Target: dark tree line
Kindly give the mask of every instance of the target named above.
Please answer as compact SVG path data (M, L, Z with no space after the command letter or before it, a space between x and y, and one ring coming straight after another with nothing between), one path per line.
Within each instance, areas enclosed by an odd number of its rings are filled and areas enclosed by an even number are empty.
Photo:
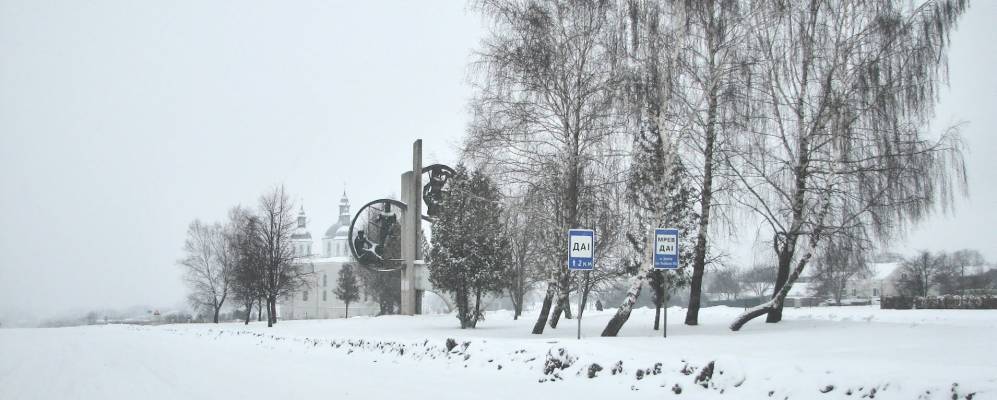
M992 294L997 291L997 275L993 269L985 268L987 263L983 256L976 250L965 249L950 253L944 252L938 252L920 251L914 256L904 259L900 265L900 271L894 282L900 295L906 297L920 297L934 295L959 295Z

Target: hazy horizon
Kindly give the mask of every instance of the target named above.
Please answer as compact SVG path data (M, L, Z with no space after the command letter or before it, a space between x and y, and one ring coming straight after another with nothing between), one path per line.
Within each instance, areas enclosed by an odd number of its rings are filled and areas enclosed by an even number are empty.
M461 2L227 2L37 2L0 0L0 184L5 189L0 205L7 212L0 233L0 315L30 315L40 318L101 308L160 307L182 305L186 292L178 265L187 226L192 220L219 221L234 204L255 207L258 196L280 183L304 206L316 245L336 219L338 202L345 189L355 212L362 203L398 192L399 175L410 166L411 143L423 138L424 163L456 163L456 148L465 132L471 88L466 83L469 62L484 29L482 18ZM978 249L991 262L997 261L992 232L997 224L997 161L987 153L997 150L997 118L991 108L997 103L997 79L990 71L997 61L991 42L997 2L974 2L953 35L949 59L951 86L941 91L934 131L963 122L970 197L957 200L953 214L939 212L917 226L893 251ZM753 232L744 228L737 243L721 237L716 242L736 259L749 257Z

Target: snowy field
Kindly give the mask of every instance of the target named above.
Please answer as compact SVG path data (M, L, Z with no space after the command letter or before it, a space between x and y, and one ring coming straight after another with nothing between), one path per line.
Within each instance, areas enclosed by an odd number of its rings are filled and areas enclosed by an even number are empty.
M714 307L702 310L700 327L681 326L684 309L669 309L669 338L650 329L654 310L636 310L618 338L597 337L612 312L588 312L583 322L583 340L575 340L576 320L566 320L541 336L529 335L535 313L515 322L507 312L490 313L477 330L461 331L452 315L361 317L346 320L282 321L270 330L260 323L141 326L99 326L50 329L0 329L0 399L295 399L299 398L428 399L594 399L598 398L779 399L997 399L997 310L880 310L873 307L841 307L786 309L785 321L774 325L755 320L738 333L725 328L740 309ZM447 338L457 345L448 350Z

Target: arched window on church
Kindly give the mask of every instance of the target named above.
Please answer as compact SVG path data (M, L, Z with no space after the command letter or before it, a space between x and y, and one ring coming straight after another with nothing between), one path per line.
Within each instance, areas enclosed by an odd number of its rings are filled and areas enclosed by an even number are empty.
M323 287L327 287L327 274L323 274Z
M303 301L307 301L308 299L308 291L306 290L304 291L303 292Z
M323 291L322 301L323 299L323 301L327 301L327 291Z

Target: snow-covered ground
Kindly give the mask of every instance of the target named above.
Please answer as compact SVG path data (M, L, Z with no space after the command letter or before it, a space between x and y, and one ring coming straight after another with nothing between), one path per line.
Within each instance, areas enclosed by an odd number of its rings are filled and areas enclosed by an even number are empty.
M741 309L714 307L702 310L700 327L683 326L684 309L670 308L668 339L650 329L654 310L636 309L618 339L598 336L613 311L587 312L583 322L583 340L575 340L576 320L566 320L540 337L529 333L536 314L514 322L508 312L489 313L478 329L461 331L453 315L362 317L345 320L283 321L270 330L257 321L247 327L236 323L146 327L118 325L49 329L0 329L0 399L272 399L276 398L453 399L611 398L844 399L911 399L997 399L997 310L881 310L871 307L834 307L787 309L784 322L774 325L755 320L738 333L725 327ZM447 338L457 345L448 351ZM713 362L712 374L702 373Z

